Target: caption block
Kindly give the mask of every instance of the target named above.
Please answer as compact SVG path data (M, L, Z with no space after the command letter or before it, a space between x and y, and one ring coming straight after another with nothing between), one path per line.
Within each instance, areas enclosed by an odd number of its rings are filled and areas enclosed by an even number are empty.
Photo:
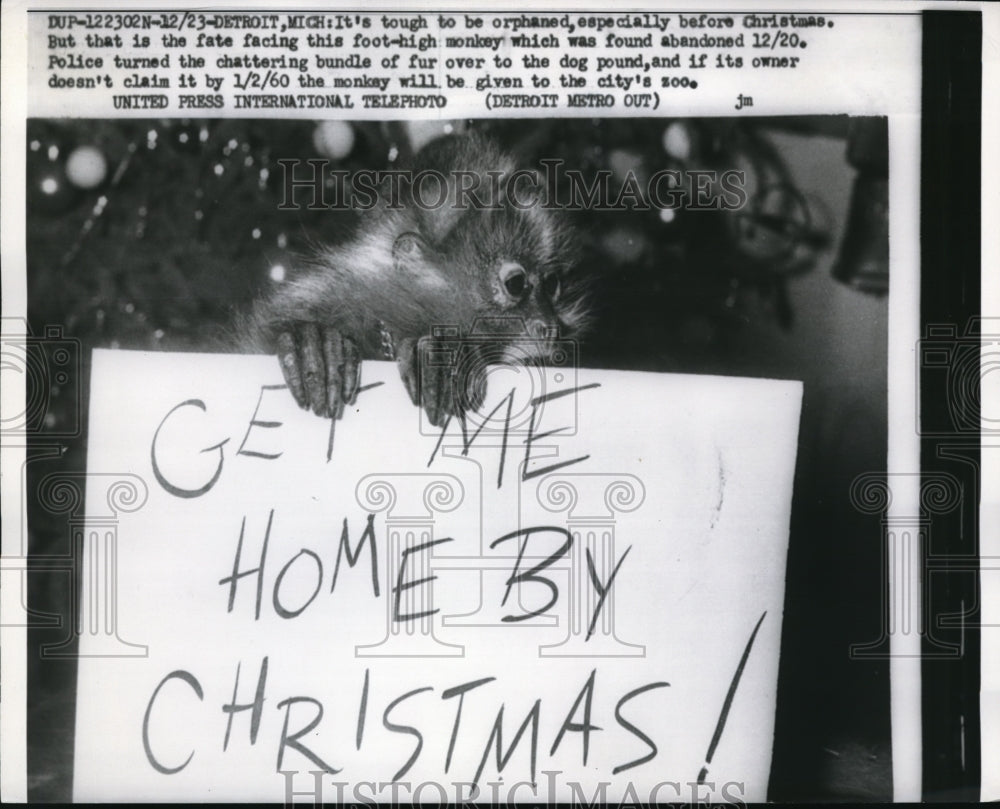
M30 95L39 115L241 115L281 115L312 118L333 114L356 118L519 116L577 115L645 115L717 107L761 113L783 112L788 106L787 92L801 92L796 103L804 113L813 105L834 105L838 112L858 112L916 102L911 82L897 72L920 53L902 54L909 40L898 35L901 22L847 15L676 13L308 13L179 11L94 13L51 12L31 14ZM847 64L851 69L851 81L830 82ZM823 99L816 99L815 82L823 80ZM857 81L868 88L859 98Z

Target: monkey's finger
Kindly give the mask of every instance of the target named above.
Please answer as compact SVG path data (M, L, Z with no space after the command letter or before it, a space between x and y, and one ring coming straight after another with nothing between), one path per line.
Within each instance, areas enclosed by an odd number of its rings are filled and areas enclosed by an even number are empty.
M467 376L465 383L465 403L467 403L469 410L474 412L479 410L482 406L486 397L487 388L485 371L481 369L473 369Z
M427 361L427 351L421 351L419 367L419 404L425 411L430 422L434 426L439 426L438 415L438 407L440 380L440 369L434 363Z
M435 390L437 370L431 356L433 346L429 337L421 337L415 344L412 364L411 368L415 378L415 403L426 412L427 417L432 426L437 426L436 399L437 395Z
M461 377L456 377L454 385L455 389L454 402L456 410L478 411L485 400L486 392L487 361L484 355L483 346L471 345L465 345L461 353L461 360L458 367L458 373Z
M323 414L338 419L343 415L344 402L341 390L342 382L342 370L344 359L343 341L340 333L334 329L324 328L322 332L323 353L325 364L325 397L326 409Z
M457 414L455 403L455 368L448 366L437 366L432 393L435 416L431 423L439 427L443 426L448 417Z
M292 332L281 332L277 339L277 355L284 379L297 404L301 407L307 407L300 366L296 351L295 340Z
M318 415L327 415L326 393L324 384L325 370L319 328L315 323L306 323L301 326L300 333L300 352L303 380L309 407Z
M343 371L343 399L346 404L351 405L355 403L360 382L360 357L358 348L356 343L348 337L343 336L343 352L344 356Z
M440 405L442 423L447 418L454 415L459 415L463 412L458 375L456 370L453 369L447 376L442 387Z
M451 396L451 378L453 370L452 364L444 361L440 347L430 338L422 338L420 342L419 361L419 385L421 404L425 411L431 424L436 427L442 426L446 417L451 413L448 409L448 402Z
M413 404L419 406L420 400L418 378L417 347L416 341L410 338L405 338L399 342L397 357L397 363L402 380Z

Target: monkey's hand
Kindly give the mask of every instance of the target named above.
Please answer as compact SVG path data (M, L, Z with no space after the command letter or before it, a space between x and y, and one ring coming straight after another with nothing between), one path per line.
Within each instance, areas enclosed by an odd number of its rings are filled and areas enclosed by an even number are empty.
M419 339L402 339L397 348L397 361L402 379L413 403L424 409L431 424L436 427L442 427L450 417L481 408L486 392L485 368L476 362L474 345L464 344L454 339L446 340L433 337L424 337Z
M342 416L345 406L355 403L360 379L360 361L358 348L355 342L335 329L312 323L294 323L279 333L277 339L278 358L286 383L299 406L322 416L338 419Z

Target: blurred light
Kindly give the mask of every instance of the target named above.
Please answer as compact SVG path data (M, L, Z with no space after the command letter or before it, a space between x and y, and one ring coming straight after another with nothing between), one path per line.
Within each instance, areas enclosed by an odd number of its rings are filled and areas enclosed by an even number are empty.
M286 273L285 267L280 263L272 266L269 271L269 276L273 281L278 282L284 281Z
M663 148L667 154L679 160L686 160L691 156L692 146L691 136L687 126L680 122L675 121L667 126L663 134Z

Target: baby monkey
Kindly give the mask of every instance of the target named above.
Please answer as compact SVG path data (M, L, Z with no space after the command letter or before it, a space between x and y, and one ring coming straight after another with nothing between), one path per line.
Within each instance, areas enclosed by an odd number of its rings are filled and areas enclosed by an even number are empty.
M485 393L485 365L491 362L546 361L558 338L578 336L588 319L584 285L573 273L575 243L571 232L556 212L541 205L544 195L533 172L518 171L513 158L484 137L476 133L444 136L429 143L414 156L408 172L399 172L379 186L376 204L363 213L358 233L345 243L323 248L255 306L251 324L258 347L277 354L286 383L299 406L336 420L358 395L361 358L395 359L409 396L437 427L450 417L480 407Z

